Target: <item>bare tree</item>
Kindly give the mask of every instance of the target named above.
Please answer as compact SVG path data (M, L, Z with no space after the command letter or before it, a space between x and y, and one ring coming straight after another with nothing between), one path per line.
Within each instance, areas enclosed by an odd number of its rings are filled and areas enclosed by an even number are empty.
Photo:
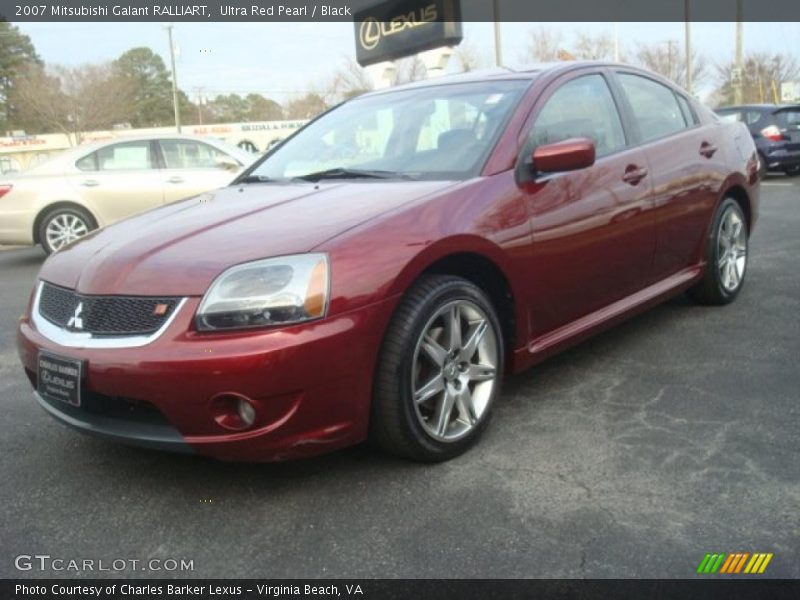
M391 85L397 85L425 79L427 72L425 65L417 56L411 56L399 60L395 62L396 71Z
M604 32L595 35L585 32L579 32L576 36L572 51L572 55L579 60L612 60L614 57L614 40L611 34Z
M453 57L457 62L460 68L461 72L468 72L480 69L487 68L491 62L487 56L483 54L471 43L463 42L455 49Z
M354 97L372 90L373 88L373 83L367 71L359 65L352 58L348 58L333 75L328 86L325 94L327 103L332 104Z
M560 60L559 55L563 56L562 39L561 33L556 29L537 28L529 32L528 46L526 51L521 58L523 62L548 62Z
M79 143L83 132L107 128L127 121L131 113L131 99L134 92L129 81L119 76L109 64L96 64L77 67L55 67L49 73L40 68L32 68L14 90L20 118L38 131L57 131L67 134L71 141Z
M800 65L795 55L781 54L752 53L745 57L744 66L741 76L743 102L780 102L780 89L781 83L794 80L800 77ZM720 105L734 103L734 93L732 75L735 67L734 62L716 66L716 77L718 85L713 97L714 103Z
M679 85L685 87L687 83L687 78L685 54L683 50L675 40L669 40L665 42L639 46L635 57L637 62ZM709 78L709 64L704 55L697 52L692 52L691 60L693 85L698 85Z

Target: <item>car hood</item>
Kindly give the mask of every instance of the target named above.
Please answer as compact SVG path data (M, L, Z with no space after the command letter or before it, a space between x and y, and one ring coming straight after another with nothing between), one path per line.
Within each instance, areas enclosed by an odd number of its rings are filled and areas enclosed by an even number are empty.
M307 252L349 229L404 204L436 193L456 184L452 182L358 181L312 183L235 185L162 207L102 229L52 255L41 268L41 279L89 294L196 296L204 294L213 279L230 266L267 257Z

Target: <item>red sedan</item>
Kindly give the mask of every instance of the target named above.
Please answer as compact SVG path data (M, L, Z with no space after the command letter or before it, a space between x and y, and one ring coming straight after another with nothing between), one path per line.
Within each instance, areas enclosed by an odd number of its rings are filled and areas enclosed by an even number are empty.
M413 459L436 461L455 457L474 443L486 426L505 372L519 371L596 332L682 291L703 304L726 304L743 288L749 239L759 208L758 159L750 134L741 123L723 123L684 92L652 73L618 64L566 63L536 70L441 79L363 95L324 114L266 155L229 187L163 207L93 233L49 257L42 268L29 307L19 326L19 353L40 405L53 417L80 430L129 443L188 451L230 460L274 460L313 455L370 439L386 450Z

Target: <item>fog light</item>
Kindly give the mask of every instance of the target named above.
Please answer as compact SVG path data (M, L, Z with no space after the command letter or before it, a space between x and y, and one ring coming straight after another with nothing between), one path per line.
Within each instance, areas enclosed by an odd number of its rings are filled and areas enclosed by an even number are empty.
M211 399L210 410L213 418L217 424L225 429L236 431L240 431L248 429L254 425L257 419L257 413L255 404L247 397L237 393L223 393L215 396Z
M256 415L255 410L252 404L241 397L238 401L238 414L245 427L250 427L254 423Z

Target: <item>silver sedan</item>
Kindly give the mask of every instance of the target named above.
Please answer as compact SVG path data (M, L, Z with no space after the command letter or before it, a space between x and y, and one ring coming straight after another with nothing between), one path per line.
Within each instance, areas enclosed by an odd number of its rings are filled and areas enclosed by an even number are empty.
M225 186L255 159L255 155L216 140L175 134L167 137L128 137L74 148L20 174L5 176L0 182L0 244L29 245L40 244L49 254L93 230L142 212L195 194Z

